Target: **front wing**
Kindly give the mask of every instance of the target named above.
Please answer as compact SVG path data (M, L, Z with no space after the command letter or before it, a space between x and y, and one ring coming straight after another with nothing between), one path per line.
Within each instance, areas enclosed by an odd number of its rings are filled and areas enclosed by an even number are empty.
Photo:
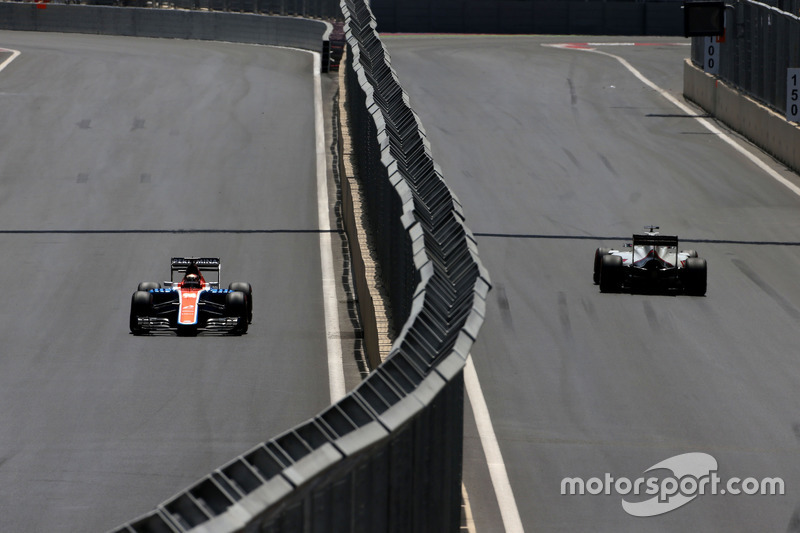
M145 332L168 331L178 331L184 329L194 329L211 332L230 332L239 326L239 317L227 315L225 302L227 294L233 291L222 289L214 289L204 292L200 297L198 302L197 323L190 325L179 324L180 304L180 298L177 291L170 289L154 289L150 291L153 298L150 311L147 315L136 318L140 330Z

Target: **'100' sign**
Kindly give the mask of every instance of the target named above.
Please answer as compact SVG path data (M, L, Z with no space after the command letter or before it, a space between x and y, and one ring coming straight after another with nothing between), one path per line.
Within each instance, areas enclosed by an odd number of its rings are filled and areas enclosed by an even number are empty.
M705 51L704 52L704 72L715 75L719 74L719 43L716 37L710 36L703 39Z

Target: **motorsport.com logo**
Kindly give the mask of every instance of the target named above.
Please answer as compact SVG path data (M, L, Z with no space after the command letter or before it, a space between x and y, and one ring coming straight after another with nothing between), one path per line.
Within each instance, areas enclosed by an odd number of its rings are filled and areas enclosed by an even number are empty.
M623 496L621 503L624 510L630 515L640 517L648 517L660 515L682 507L700 495L784 495L785 487L783 479L777 477L758 479L750 477L745 478L733 477L724 482L717 474L718 466L716 459L707 453L692 452L675 456L660 462L647 469L645 473L657 470L670 470L672 475L665 476L642 476L633 480L623 477L615 478L607 472L602 478L592 477L587 480L577 477L564 478L561 482L561 495L609 495L613 493ZM654 496L644 501L628 501L625 496Z

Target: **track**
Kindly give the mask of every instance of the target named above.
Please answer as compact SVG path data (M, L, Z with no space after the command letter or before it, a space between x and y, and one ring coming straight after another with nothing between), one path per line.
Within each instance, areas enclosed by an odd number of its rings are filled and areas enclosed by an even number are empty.
M219 43L0 32L0 45L23 53L0 74L0 276L5 281L0 316L3 353L0 363L0 483L4 488L0 503L4 531L104 531L136 517L239 454L320 411L329 401L317 223L312 55L296 51ZM250 281L255 289L254 321L244 337L132 337L127 329L130 296L140 280L160 281L169 275L169 257L177 255L221 256L223 281Z
M398 75L427 131L435 158L461 202L494 285L486 322L472 353L525 531L783 531L797 523L795 509L800 501L800 467L797 463L800 366L797 361L800 290L795 280L800 266L800 199L645 85L612 58L580 51L545 48L540 44L587 40L573 37L384 37ZM779 477L785 480L786 496L705 495L668 514L638 519L623 511L620 494L565 496L559 490L564 477L641 477L655 463L686 452L705 452L717 459L721 479ZM709 261L709 290L706 298L601 294L591 280L593 251L598 246L616 245L646 224L659 224L665 233L676 233ZM465 481L478 531L502 531L503 519L491 484L479 437L468 416L465 440ZM663 45L676 39L646 39L663 46L601 48L625 58L651 80L679 98L682 91L682 62L689 47ZM760 156L795 184L799 178Z

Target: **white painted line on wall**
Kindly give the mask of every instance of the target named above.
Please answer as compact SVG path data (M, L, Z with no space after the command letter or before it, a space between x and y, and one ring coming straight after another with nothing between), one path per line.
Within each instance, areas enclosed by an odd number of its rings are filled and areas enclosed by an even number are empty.
M10 49L0 48L0 52L11 52L11 56L10 56L0 64L0 73L14 60L22 53L17 50Z
M800 196L800 188L777 172L729 135L721 130L708 119L701 117L693 116L702 126L717 136L775 180L786 187L795 194ZM635 76L646 85L658 93L689 116L697 115L691 108L651 81L622 57L606 52L589 48L575 48L556 45L558 48L596 53L610 57L618 61Z
M331 404L344 397L346 392L338 312L338 303L332 253L327 183L327 172L320 72L321 68L321 57L319 53L311 52L313 56L315 130L316 144L316 162L319 238L326 337Z
M480 439L489 470L491 480L495 493L506 533L520 533L524 531L516 502L513 493L497 438L495 434L487 406L472 359L470 354L467 358L464 370L464 377L465 385L476 423Z

